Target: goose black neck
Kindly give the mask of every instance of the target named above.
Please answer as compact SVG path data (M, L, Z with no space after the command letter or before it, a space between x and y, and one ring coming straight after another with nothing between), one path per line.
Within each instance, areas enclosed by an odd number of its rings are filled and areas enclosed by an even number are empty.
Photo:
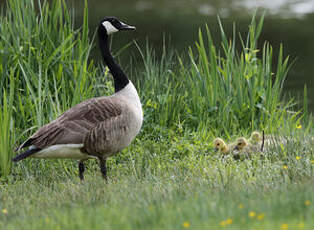
M109 46L108 36L105 30L100 26L98 29L99 44L102 56L103 56L104 61L107 65L114 79L114 82L115 92L117 92L125 87L129 82L129 81L127 77L121 68L115 61L110 51Z

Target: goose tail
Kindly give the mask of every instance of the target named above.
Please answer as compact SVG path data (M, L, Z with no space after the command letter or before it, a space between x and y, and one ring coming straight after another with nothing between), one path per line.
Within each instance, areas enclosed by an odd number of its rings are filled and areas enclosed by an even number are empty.
M42 149L34 148L32 149L30 149L18 155L14 158L11 160L14 162L18 162L28 157L41 150Z

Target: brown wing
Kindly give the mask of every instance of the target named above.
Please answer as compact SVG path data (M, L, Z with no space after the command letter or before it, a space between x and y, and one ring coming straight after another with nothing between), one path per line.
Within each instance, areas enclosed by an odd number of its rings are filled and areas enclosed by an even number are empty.
M92 129L87 134L84 139L84 151L92 155L97 155L95 156L102 155L108 153L113 153L119 151L121 147L121 137L127 137L126 133L128 132L127 119L127 115L121 113L121 115L109 118L104 121L99 123Z
M87 133L99 123L111 118L118 116L122 113L122 103L119 99L112 97L100 97L85 101L76 105L62 114L57 119L46 125L37 130L30 138L19 147L18 150L25 147L32 145L42 149L52 145L59 144L72 144L83 143L84 138Z

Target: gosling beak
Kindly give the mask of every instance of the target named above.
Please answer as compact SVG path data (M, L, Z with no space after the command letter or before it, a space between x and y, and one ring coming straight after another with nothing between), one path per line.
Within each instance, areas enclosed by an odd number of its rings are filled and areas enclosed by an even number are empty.
M214 148L214 150L216 153L219 149L218 148Z
M239 150L239 147L237 146L233 149L235 150Z
M136 30L136 27L135 26L131 26L121 22L121 28L120 26L119 30Z

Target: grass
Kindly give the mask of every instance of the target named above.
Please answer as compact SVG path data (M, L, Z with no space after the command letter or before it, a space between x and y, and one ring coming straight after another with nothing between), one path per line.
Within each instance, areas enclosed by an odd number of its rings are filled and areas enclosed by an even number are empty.
M145 229L149 228L182 229L184 222L188 222L191 229L221 229L224 221L231 219L233 224L228 224L228 229L280 229L280 224L288 224L290 229L295 229L301 223L305 224L305 229L312 229L314 225L313 218L314 211L313 204L307 202L313 202L313 164L309 161L308 156L313 154L313 147L305 146L301 154L294 148L299 142L289 146L289 156L285 158L273 151L265 153L267 158L262 160L257 156L250 160L242 161L235 161L231 158L222 158L214 154L209 145L200 145L198 135L196 134L188 139L183 137L176 141L163 140L157 143L143 136L138 140L118 158L110 159L109 182L105 183L102 179L96 164L89 164L85 182L81 183L76 175L63 171L63 167L53 161L48 161L50 170L37 173L36 167L28 168L20 168L21 175L16 175L12 182L7 185L2 186L2 192L0 196L1 208L7 210L6 214L0 214L0 226L9 229L21 228L26 229L40 229L44 227L50 229L90 229ZM250 212L254 212L256 216L250 217ZM177 151L184 146L184 156L182 151ZM296 160L295 155L300 155L300 159Z
M189 48L186 57L180 56L165 47L160 58L149 45L144 48L137 44L142 57L129 74L136 84L143 104L145 118L142 130L131 146L109 160L109 180L106 184L102 179L97 164L92 160L87 165L86 180L83 184L78 180L77 163L73 161L29 159L13 166L10 160L14 154L12 150L42 125L54 119L65 110L85 99L100 95L110 95L113 91L107 70L88 58L93 45L92 35L88 30L88 11L86 5L82 27L75 30L73 19L64 1L46 2L40 5L24 0L9 0L0 18L0 102L1 106L0 115L0 229L180 229L184 228L199 229L314 229L313 169L314 165L313 119L308 112L305 86L304 105L300 111L295 109L294 100L283 95L282 88L290 66L288 58L283 57L283 47L279 50L277 66L273 66L274 55L270 43L258 44L263 24L263 16L258 21L254 15L245 39L236 35L236 28L230 39L225 33L220 19L221 46L217 46L211 37L210 29L201 30L195 47ZM219 135L230 141L241 135L247 136L255 129L286 138L288 143L269 147L261 156L257 153L250 159L235 161L230 156L223 158L212 150L212 140Z

